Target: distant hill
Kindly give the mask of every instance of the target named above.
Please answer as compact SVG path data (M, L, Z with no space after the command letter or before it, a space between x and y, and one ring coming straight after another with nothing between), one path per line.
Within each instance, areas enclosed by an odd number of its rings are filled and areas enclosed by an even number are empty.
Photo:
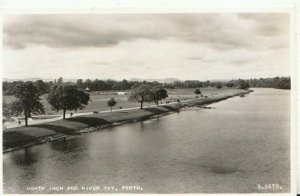
M23 82L30 81L44 80L42 81L47 82L54 81L54 79L51 79L47 78L49 79L39 78L29 78L15 79L7 78L3 78L2 81L12 82L15 81L25 81ZM68 82L75 82L78 80L76 79L65 79L64 77L63 81Z
M141 82L143 81L152 82L156 81L160 83L171 83L175 81L181 81L180 79L174 78L157 79L147 79L135 78L131 78L133 79L129 79L129 81L136 81Z
M51 81L53 81L49 79L35 78L29 78L15 79L8 78L4 78L1 80L9 82L18 81L34 81L38 80L49 81L47 80Z
M228 82L232 79L210 79L212 80L208 80L211 82Z
M142 81L152 82L156 81L160 83L172 83L175 81L185 81L177 78L173 78L157 79L148 79L136 78L132 78L127 81L133 81L144 82ZM47 79L39 78L27 78L17 79L3 78L3 81L11 82L16 81L30 81L43 80L44 82L48 82L53 81L56 79L46 78ZM209 81L213 82L226 82L231 81L228 79L214 79ZM63 81L66 82L72 82L76 83L77 79L67 78L63 78ZM109 79L107 78L102 78L98 80L102 80L104 81ZM83 79L84 82L87 79ZM121 81L121 79L119 80L115 80L117 81ZM191 79L189 80L193 80L195 79ZM111 79L114 80L116 79ZM92 78L91 80L93 80Z

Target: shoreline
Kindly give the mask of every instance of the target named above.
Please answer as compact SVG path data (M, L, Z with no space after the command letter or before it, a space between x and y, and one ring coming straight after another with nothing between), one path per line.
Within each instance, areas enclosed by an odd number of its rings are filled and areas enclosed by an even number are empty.
M97 131L103 129L124 124L138 122L142 121L167 115L171 113L177 112L181 109L187 107L199 106L221 101L236 96L240 96L252 92L252 90L239 90L238 92L234 92L219 94L213 96L184 100L178 103L163 104L158 106L148 107L141 109L115 111L107 113L86 115L54 121L49 123L45 123L33 125L29 125L28 127L19 127L8 129L3 132L3 153L7 153L13 151L31 147L31 146L38 145L58 140L63 140Z

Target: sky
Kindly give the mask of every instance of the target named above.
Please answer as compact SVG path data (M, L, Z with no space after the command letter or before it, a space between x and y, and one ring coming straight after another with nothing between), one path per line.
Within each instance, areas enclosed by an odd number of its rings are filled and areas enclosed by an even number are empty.
M200 13L170 14L74 14L60 15L56 14L48 15L7 15L3 17L3 78L15 79L34 78L52 79L60 77L72 79L106 79L110 78L118 80L135 78L148 79L154 79L175 78L183 80L191 79L195 80L251 78L286 76L290 76L289 47L290 34L289 19L289 14L285 13Z

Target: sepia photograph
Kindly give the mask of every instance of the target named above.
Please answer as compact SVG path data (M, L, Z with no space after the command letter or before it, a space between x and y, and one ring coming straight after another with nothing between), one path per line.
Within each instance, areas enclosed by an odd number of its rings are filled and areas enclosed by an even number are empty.
M291 12L251 12L175 13L82 13L46 14L41 13L7 14L2 16L2 61L2 120L3 194L90 194L94 193L176 194L219 194L274 193L289 194L292 190L291 161L292 117L291 52Z

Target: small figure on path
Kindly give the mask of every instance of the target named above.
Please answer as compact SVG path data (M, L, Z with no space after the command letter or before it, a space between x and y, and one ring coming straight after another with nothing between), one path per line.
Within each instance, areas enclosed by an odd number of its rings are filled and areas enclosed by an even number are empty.
M73 115L72 111L70 114L70 117L74 116Z

